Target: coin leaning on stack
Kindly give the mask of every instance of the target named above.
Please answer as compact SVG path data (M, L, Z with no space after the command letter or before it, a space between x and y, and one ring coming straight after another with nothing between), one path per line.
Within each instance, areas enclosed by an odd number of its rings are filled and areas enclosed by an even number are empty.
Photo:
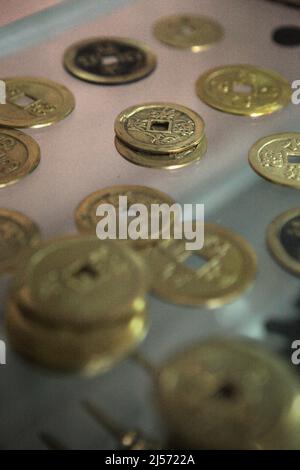
M88 374L105 371L132 351L145 337L148 326L145 296L148 288L148 280L143 262L138 255L126 247L111 241L101 241L95 236L72 236L58 239L41 245L27 256L15 277L6 309L6 323L8 335L13 348L24 357L42 366L63 371L76 371Z
M177 104L157 102L159 103L148 103L132 106L121 112L115 120L115 144L118 151L123 157L133 163L144 167L173 169L183 167L199 160L203 157L207 149L207 142L204 129L204 122L198 114L186 107Z

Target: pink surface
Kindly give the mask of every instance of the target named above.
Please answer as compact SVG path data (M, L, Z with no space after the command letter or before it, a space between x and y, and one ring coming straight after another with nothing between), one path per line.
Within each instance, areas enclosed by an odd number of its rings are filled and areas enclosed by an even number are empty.
M61 0L1 0L0 3L1 10L0 21L0 27L14 21L18 20L22 18L33 14L39 11L52 6L61 2Z

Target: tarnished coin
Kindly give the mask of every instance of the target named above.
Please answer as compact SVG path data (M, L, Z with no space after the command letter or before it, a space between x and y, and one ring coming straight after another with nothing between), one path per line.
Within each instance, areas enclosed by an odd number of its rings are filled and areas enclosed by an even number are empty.
M221 25L217 22L209 17L194 15L173 15L171 16L165 17L157 21L154 26L154 35L162 42L174 47L190 49L194 52L198 52L207 49L222 39L224 33Z
M207 104L212 107L227 113L255 117L269 114L275 112L288 105L291 99L291 87L288 81L275 72L250 65L241 64L237 65L218 67L207 72L200 76L196 84L196 90L199 97Z
M152 168L159 168L157 169L165 168L170 170L184 167L202 159L207 150L207 140L205 135L198 145L182 152L166 154L153 154L136 150L124 145L122 141L116 137L115 140L115 144L118 151L122 156L131 162L140 166Z
M74 44L67 49L64 55L64 66L73 75L83 80L95 83L112 85L115 84L123 84L139 80L149 75L156 68L156 57L149 47L145 44L137 40L114 37L101 37L97 38L91 38Z
M97 216L97 208L101 205L108 204L115 209L116 219L116 236L120 239L121 232L125 240L131 241L128 232L128 227L132 220L132 212L131 207L136 204L143 204L147 210L148 220L148 235L146 239L139 239L132 241L135 247L142 247L154 244L158 240L152 240L150 235L151 223L151 208L153 204L160 205L166 203L169 207L173 205L175 201L171 197L164 193L155 189L143 186L131 185L124 185L122 186L112 186L95 192L87 196L77 207L75 213L75 223L80 233L87 234L95 234L97 225L105 216ZM121 228L121 224L124 224L125 230ZM160 226L160 234L164 227ZM120 219L126 217L125 221Z
M180 105L169 103L147 103L129 107L120 113L115 120L115 131L118 138L126 145L143 152L158 154L175 153L184 151L199 144L204 135L204 122L200 116L190 109Z
M64 86L45 78L35 77L16 77L12 78L5 78L7 100L7 104L1 105L0 126L22 128L36 128L48 126L67 117L73 110L75 106L75 100L73 94Z
M296 275L300 277L300 208L298 207L287 211L281 214L268 226L267 233L267 243L270 250L275 259L286 269Z
M287 133L275 134L262 138L255 143L250 150L249 155L249 162L252 168L261 176L266 179L275 183L300 189L300 133L294 132L292 133Z
M38 320L57 325L82 325L101 324L106 323L109 311L109 321L124 321L129 319L133 312L145 307L145 297L149 281L143 261L137 254L126 246L110 240L100 240L95 236L75 237L60 239L46 243L33 253L26 266L26 283L30 291L35 308L32 314L37 316Z
M263 349L258 342L233 338L219 338L204 341L196 344L170 358L161 368L157 381L158 403L169 430L171 443L176 447L188 449L287 449L300 448L299 434L296 430L299 426L298 402L300 398L298 378L278 357Z
M40 161L40 148L37 142L31 137L20 131L14 129L10 130L11 129L0 128L0 188L16 183L18 181L35 170Z
M200 250L186 251L185 246L186 240L162 240L152 251L149 260L151 266L153 281L152 288L157 295L173 303L191 306L203 306L209 308L217 308L239 297L254 280L256 273L256 257L255 253L248 243L237 234L216 224L205 224L204 231L204 247ZM187 264L191 255L199 257L199 265L202 258L206 264L195 269Z
M26 216L18 212L6 209L0 208L0 273L9 272L16 268L25 249L36 246L40 241L40 231L37 225Z

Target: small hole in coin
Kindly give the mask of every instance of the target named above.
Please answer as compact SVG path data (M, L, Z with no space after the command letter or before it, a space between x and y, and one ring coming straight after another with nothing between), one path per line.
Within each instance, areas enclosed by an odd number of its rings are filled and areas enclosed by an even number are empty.
M234 93L239 93L249 95L247 94L251 94L252 90L251 86L246 84L240 83L234 83L233 89Z
M102 64L106 66L114 65L119 62L118 61L118 60L116 56L110 55L112 56L104 56L102 59Z
M155 131L166 132L169 130L169 122L167 121L153 121L151 124L150 129L151 131Z
M188 36L194 34L196 30L196 28L192 25L188 23L184 23L181 27L181 33Z
M294 26L284 26L286 27L281 27L276 29L273 33L273 40L280 45L288 47L300 45L300 27Z
M300 155L298 156L288 156L288 163L291 164L300 164Z
M89 278L94 279L98 277L98 273L93 267L89 265L86 265L82 267L74 274L74 278L75 277L79 279L84 278Z
M202 268L202 267L208 262L201 257L201 256L194 254L192 254L185 260L183 264L187 267L193 270L197 270L196 271Z
M33 103L35 100L25 95L13 102L18 106L23 107L25 107Z
M218 389L214 396L215 398L223 400L232 400L236 398L237 394L237 390L234 384L230 383L226 383L222 385L218 388Z

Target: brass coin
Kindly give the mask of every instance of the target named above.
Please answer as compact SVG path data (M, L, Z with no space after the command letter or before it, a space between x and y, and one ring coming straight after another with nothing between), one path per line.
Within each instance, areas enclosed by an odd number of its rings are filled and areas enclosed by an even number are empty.
M1 105L0 125L8 127L25 128L38 128L48 126L67 117L73 110L75 106L75 100L73 94L64 86L45 78L31 77L16 77L12 78L5 78L7 98L7 104Z
M92 374L106 371L133 351L145 337L148 329L148 318L146 309L133 316L128 322L117 326L109 326L102 328L91 327L87 329L69 329L65 327L51 328L30 318L13 302L9 302L6 311L6 326L10 342L13 348L25 358L42 366L64 371L79 371L86 374Z
M239 297L254 280L256 273L256 256L253 250L247 242L237 234L215 224L205 224L205 234L204 245L201 250L186 251L185 246L186 240L163 240L152 250L150 259L153 281L152 289L160 297L176 304L191 306L203 306L209 308L217 308ZM195 270L185 263L192 254L207 262Z
M292 187L300 189L300 132L294 132L292 133L287 133L275 134L262 138L255 143L250 150L249 155L249 162L251 166L257 174L270 181L278 184Z
M24 252L24 250L37 245L40 241L40 231L37 225L24 215L19 212L0 208L0 273L9 272L17 268L21 257Z
M110 204L115 208L117 220L117 234L119 234L120 208L120 196L127 196L127 209L136 204L142 204L147 208L149 216L148 215L149 230L151 226L151 208L152 204L166 204L171 207L175 202L171 197L164 193L155 189L143 186L131 185L125 185L121 186L112 186L95 192L87 196L77 207L75 213L75 223L80 233L87 234L95 234L97 224L103 217L95 215L99 204ZM126 232L126 241L133 242L135 247L142 247L151 245L156 242L149 237L148 239L129 240L128 232ZM128 226L131 220L129 213L127 218ZM160 234L163 228L161 226Z
M263 349L258 342L233 338L217 338L208 340L196 344L170 358L162 367L158 376L158 401L173 441L182 448L193 449L274 449L300 448L299 433L295 432L299 424L298 403L300 398L298 379L278 357Z
M16 183L18 181L35 170L40 161L40 148L37 142L31 137L20 131L14 129L10 130L11 129L0 128L0 188Z
M300 276L300 207L291 209L281 214L272 221L267 230L267 243L271 253L280 265L295 275Z
M121 140L116 137L115 140L115 145L118 151L124 158L133 163L142 166L152 168L159 168L157 169L165 168L170 170L184 167L202 159L207 150L207 140L205 135L198 145L182 152L166 154L153 154L132 149L124 144Z
M149 75L156 68L156 57L149 47L145 44L137 40L114 37L101 37L97 38L91 38L74 44L67 49L64 55L64 66L71 74L83 80L94 83L111 85L116 84L123 84L139 80Z
M204 16L190 15L173 15L171 16L165 17L157 21L154 26L154 34L157 39L168 45L179 48L191 49L194 52L198 52L206 49L212 46L223 38L223 28L219 23L212 19Z
M149 281L143 261L137 254L126 246L110 240L100 240L95 236L74 237L65 239L60 239L46 243L33 253L28 262L26 268L25 282L28 287L35 305L38 319L56 325L79 325L102 324L106 322L108 313L110 320L120 321L127 319L131 312L145 306L145 297Z
M200 142L204 135L204 122L200 116L190 109L180 105L169 103L148 103L139 105L132 106L121 112L115 120L115 131L118 138L125 144L134 149L151 153L156 154L177 153L196 146Z
M240 65L224 66L213 69L200 76L196 84L196 91L201 100L212 107L227 113L256 117L273 113L288 105L291 99L291 87L288 81L278 74L272 71L249 65L239 64Z

